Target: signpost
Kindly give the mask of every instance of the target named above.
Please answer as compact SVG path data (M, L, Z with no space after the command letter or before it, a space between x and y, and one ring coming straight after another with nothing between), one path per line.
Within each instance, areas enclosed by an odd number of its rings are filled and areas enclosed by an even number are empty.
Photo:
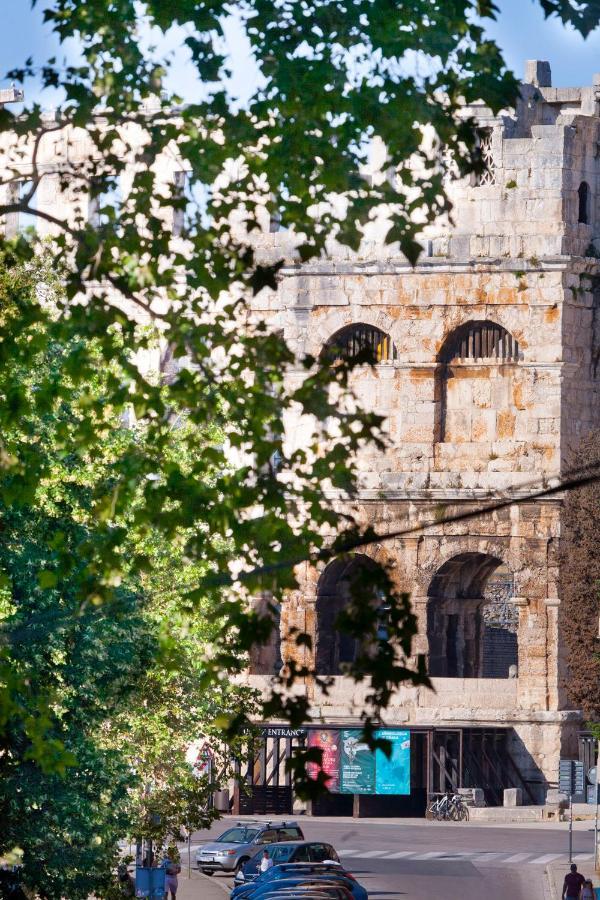
M565 759L560 759L559 764L559 791L568 795L569 799L569 862L572 862L573 848L573 796L579 799L585 797L585 780L584 767L583 763L577 760Z

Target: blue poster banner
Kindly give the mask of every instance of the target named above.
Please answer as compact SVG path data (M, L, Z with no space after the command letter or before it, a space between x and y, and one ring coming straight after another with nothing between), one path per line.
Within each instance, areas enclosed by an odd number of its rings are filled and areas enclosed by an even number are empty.
M361 732L357 730L341 730L340 769L340 783L339 792L355 794L375 794L375 755L365 743L360 740Z
M375 794L380 795L392 794L405 795L410 795L410 732L391 729L378 729L375 737L388 740L391 744L391 754L388 758L379 747L375 753Z

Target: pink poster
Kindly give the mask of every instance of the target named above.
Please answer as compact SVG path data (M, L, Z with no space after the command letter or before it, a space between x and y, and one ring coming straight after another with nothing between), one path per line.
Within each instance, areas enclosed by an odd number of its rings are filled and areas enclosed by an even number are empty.
M317 747L322 750L322 762L320 767L315 763L309 763L307 769L309 777L315 780L320 769L328 776L327 787L332 792L339 792L339 731L329 730L309 730L307 746L311 748Z

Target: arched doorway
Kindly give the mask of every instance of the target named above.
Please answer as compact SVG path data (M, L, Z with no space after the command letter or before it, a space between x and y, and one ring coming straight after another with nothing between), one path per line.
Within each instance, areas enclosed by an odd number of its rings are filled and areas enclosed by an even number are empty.
M483 553L469 552L455 556L442 565L433 578L429 587L427 624L429 651L429 673L432 677L491 678L514 677L517 673L518 658L517 611L511 600L514 594L512 575L499 558Z
M318 584L316 610L316 638L315 667L317 675L329 676L343 674L344 667L353 664L363 644L359 637L340 630L337 624L339 616L350 602L378 603L381 595L380 582L384 571L372 560L362 553L333 560L323 572Z

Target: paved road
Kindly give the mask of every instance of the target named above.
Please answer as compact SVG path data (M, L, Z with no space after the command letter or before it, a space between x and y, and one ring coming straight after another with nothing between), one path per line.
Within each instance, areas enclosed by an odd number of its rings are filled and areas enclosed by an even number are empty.
M419 821L369 822L348 819L328 820L307 818L300 820L306 839L326 840L335 846L344 863L368 889L370 897L380 900L431 900L438 897L450 900L548 900L547 885L543 872L548 864L568 866L566 825L558 826L543 824L537 827L497 827L476 823L448 824ZM593 834L587 823L580 823L574 835L574 858L584 873L592 866ZM224 830L231 820L227 817L209 831L196 834L191 841L193 848Z

